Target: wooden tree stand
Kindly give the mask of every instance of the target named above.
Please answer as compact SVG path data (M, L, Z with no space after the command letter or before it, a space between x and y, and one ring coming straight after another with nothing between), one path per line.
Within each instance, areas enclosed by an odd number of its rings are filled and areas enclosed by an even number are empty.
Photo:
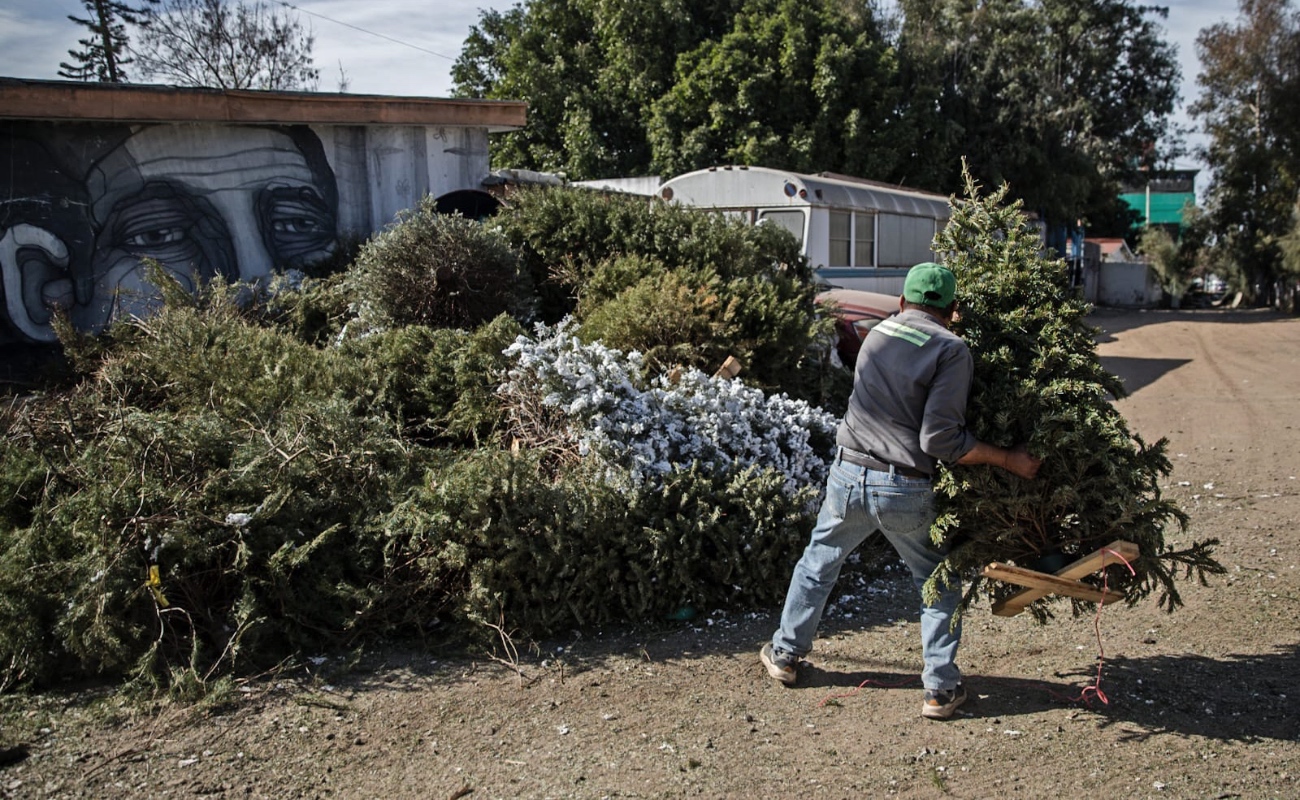
M1033 602L1050 594L1063 595L1105 605L1124 598L1124 593L1113 591L1107 591L1082 583L1078 579L1102 569L1110 564L1128 562L1137 558L1141 554L1137 545L1123 540L1118 540L1094 552L1051 574L995 562L986 566L982 572L983 576L1022 586L1027 588L994 604L992 608L994 616L1016 616Z

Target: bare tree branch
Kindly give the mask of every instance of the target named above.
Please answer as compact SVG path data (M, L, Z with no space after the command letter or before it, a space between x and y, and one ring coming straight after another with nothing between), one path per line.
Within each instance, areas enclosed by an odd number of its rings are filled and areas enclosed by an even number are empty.
M144 77L183 86L205 86L229 89L314 90L320 77L311 57L315 38L291 11L278 11L262 0L161 0L157 8L150 10L140 32L138 46L133 49L137 66Z

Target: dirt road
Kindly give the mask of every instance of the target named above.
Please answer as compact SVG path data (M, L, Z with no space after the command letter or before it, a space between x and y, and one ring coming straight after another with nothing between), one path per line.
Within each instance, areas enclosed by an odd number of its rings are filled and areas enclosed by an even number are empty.
M1150 440L1168 436L1175 468L1166 489L1192 516L1191 538L1221 538L1218 558L1230 571L1207 588L1184 583L1185 608L1166 616L1152 601L1133 609L1109 606L1099 619L1064 619L1040 627L1027 618L996 619L981 605L967 617L962 663L974 697L951 722L920 719L918 627L912 590L897 571L845 580L799 686L788 690L767 679L755 655L774 624L774 613L702 616L690 624L632 636L575 636L519 653L519 674L496 661L467 662L429 653L389 653L349 672L333 661L307 664L311 672L247 685L237 704L217 714L191 707L142 716L84 697L4 698L0 746L25 743L29 756L0 770L0 794L15 797L292 797L437 798L591 797L1029 797L1288 798L1300 796L1300 602L1300 419L1300 320L1259 311L1101 312L1095 316L1103 359L1132 392L1118 404L1135 431ZM1100 653L1103 704L1078 702L1083 688L1096 679Z

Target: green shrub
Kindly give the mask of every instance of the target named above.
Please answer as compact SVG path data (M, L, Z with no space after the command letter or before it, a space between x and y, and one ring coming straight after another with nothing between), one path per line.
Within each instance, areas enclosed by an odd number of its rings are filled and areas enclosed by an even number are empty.
M0 472L0 497L9 501L0 506L0 532L26 527L32 523L32 510L33 498L41 491L46 475L46 466L34 444L31 433L22 426L12 422L14 410L0 411L0 430L7 429L4 441L0 443L0 464L4 465Z
M513 195L510 203L499 211L492 223L504 236L521 258L521 268L530 277L537 300L537 315L542 321L552 324L573 312L589 271L595 264L617 255L658 256L643 242L648 209L644 201L575 189L523 189Z
M808 492L789 495L779 472L716 474L684 466L655 489L615 489L630 484L578 462L548 478L538 470L538 453L510 453L500 441L505 350L523 331L507 314L471 331L406 326L320 344L304 342L297 324L279 325L284 294L272 293L253 305L237 303L234 287L216 287L200 295L170 298L149 320L119 325L84 350L82 382L73 388L6 407L0 483L0 690L92 675L123 677L189 694L226 675L261 670L291 656L353 646L383 637L427 635L439 621L438 637L481 637L503 621L527 637L582 626L658 619L685 605L708 607L767 602L800 545L807 524Z
M588 271L576 287L577 297L577 307L574 313L584 319L590 316L592 311L615 299L628 290L650 279L661 278L670 274L669 268L662 262L652 257L639 254L616 254L603 259Z
M275 327L303 343L321 347L339 339L347 326L356 317L353 307L355 302L346 271L318 279L307 279L295 288L282 279L272 282L272 292L262 302L247 309L249 318L269 327Z
M143 409L177 411L211 409L229 418L256 421L268 419L303 398L341 393L361 384L356 365L338 357L337 351L304 344L281 330L252 325L241 310L222 298L206 308L168 306L140 325L118 325L112 331L116 341L110 354L105 355L97 376L103 390L116 395L122 403Z
M501 411L496 391L507 369L503 352L524 329L506 314L473 331L412 326L384 331L343 344L342 356L358 361L364 388L357 387L365 399L359 412L390 417L400 421L408 436L421 443L431 445L470 446L488 442L500 423Z
M296 656L398 636L479 637L501 622L529 637L581 626L657 620L683 607L747 606L774 602L806 533L812 490L791 491L787 476L772 471L706 470L687 464L644 486L579 459L544 474L538 453L510 451L499 390L507 367L503 352L522 333L514 259L502 234L456 218L430 217L426 204L365 247L360 262L341 276L252 288L215 282L192 295L158 275L164 306L149 319L119 323L97 338L61 330L71 369L61 384L0 410L0 690L95 675L126 677L186 695ZM609 220L620 242L600 255L556 260L553 281L606 336L653 351L657 358L714 366L729 353L754 360L748 378L770 384L797 383L821 369L807 347L818 327L804 265L785 236L682 210L625 203ZM585 195L552 199L556 209L605 202Z
M421 325L429 327L472 328L507 312L526 316L527 281L521 277L516 255L498 233L476 221L456 215L439 214L431 197L426 196L416 208L402 214L398 221L366 242L357 256L348 286L361 305L361 316L368 323L382 327Z
M741 337L732 321L737 301L725 304L705 276L687 276L679 272L661 272L644 278L582 316L581 337L587 341L602 341L608 346L629 352L636 350L645 356L646 369L653 374L675 366L693 367L708 372L714 372L733 351L740 350Z
M574 310L574 303L596 267L613 256L646 256L672 269L713 269L722 280L762 276L811 287L813 274L794 237L774 226L751 226L723 216L683 206L624 195L608 194L573 188L528 189L517 193L493 220L520 255L525 267L538 287L552 290L543 297L539 315L550 324Z
M259 423L233 419L212 410L146 411L101 400L96 403L29 403L12 423L38 432L30 441L43 456L47 471L38 490L6 501L8 517L20 506L30 524L7 531L0 547L0 571L16 578L0 607L0 660L9 679L52 680L64 674L120 674L140 663L148 675L180 668L202 675L215 668L232 669L236 660L263 667L296 650L335 646L357 635L356 618L378 586L381 544L357 537L365 519L391 505L393 495L422 464L379 419L355 417L347 401L310 397ZM158 564L167 607L159 608L147 586L149 564ZM40 621L38 647L31 621Z
M199 676L240 659L264 665L297 648L337 643L349 636L376 575L380 547L354 538L364 521L387 507L423 469L421 450L411 450L389 416L357 414L367 365L336 350L311 348L281 330L259 327L224 294L176 300L145 322L116 325L90 363L96 370L74 389L14 405L4 417L7 451L19 445L27 455L3 460L0 517L11 523L0 536L0 573L12 576L0 604L0 683L53 680L63 675L120 674L131 669L152 677L180 671ZM168 607L159 608L146 583L150 563L158 564Z
M479 450L438 470L383 522L390 534L407 537L412 555L440 587L454 586L455 605L446 612L459 624L500 625L535 636L572 629L662 618L683 607L746 607L777 602L789 570L804 542L813 489L792 498L782 491L783 475L766 471L743 471L724 476L688 467L670 477L662 488L619 489L603 475L576 468L554 480L544 477L536 455Z
M575 189L520 191L494 221L519 254L538 291L539 317L550 324L576 312L592 336L611 336L620 348L655 352L665 359L686 359L692 350L703 347L688 363L713 371L727 355L734 355L743 365L742 379L755 386L820 403L827 399L810 393L828 384L821 375L832 368L819 357L830 336L830 321L819 315L812 301L816 293L812 270L793 237L772 225L751 226L723 216L677 205ZM687 303L683 309L664 306L678 301ZM672 326L676 325L681 335L673 342Z

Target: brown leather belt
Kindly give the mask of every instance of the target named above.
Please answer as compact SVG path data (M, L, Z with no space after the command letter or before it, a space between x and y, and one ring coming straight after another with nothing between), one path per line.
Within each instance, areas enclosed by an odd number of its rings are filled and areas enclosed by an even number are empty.
M873 470L884 472L893 472L906 477L930 480L930 475L915 469L890 464L841 446L837 448L839 460L858 466Z

